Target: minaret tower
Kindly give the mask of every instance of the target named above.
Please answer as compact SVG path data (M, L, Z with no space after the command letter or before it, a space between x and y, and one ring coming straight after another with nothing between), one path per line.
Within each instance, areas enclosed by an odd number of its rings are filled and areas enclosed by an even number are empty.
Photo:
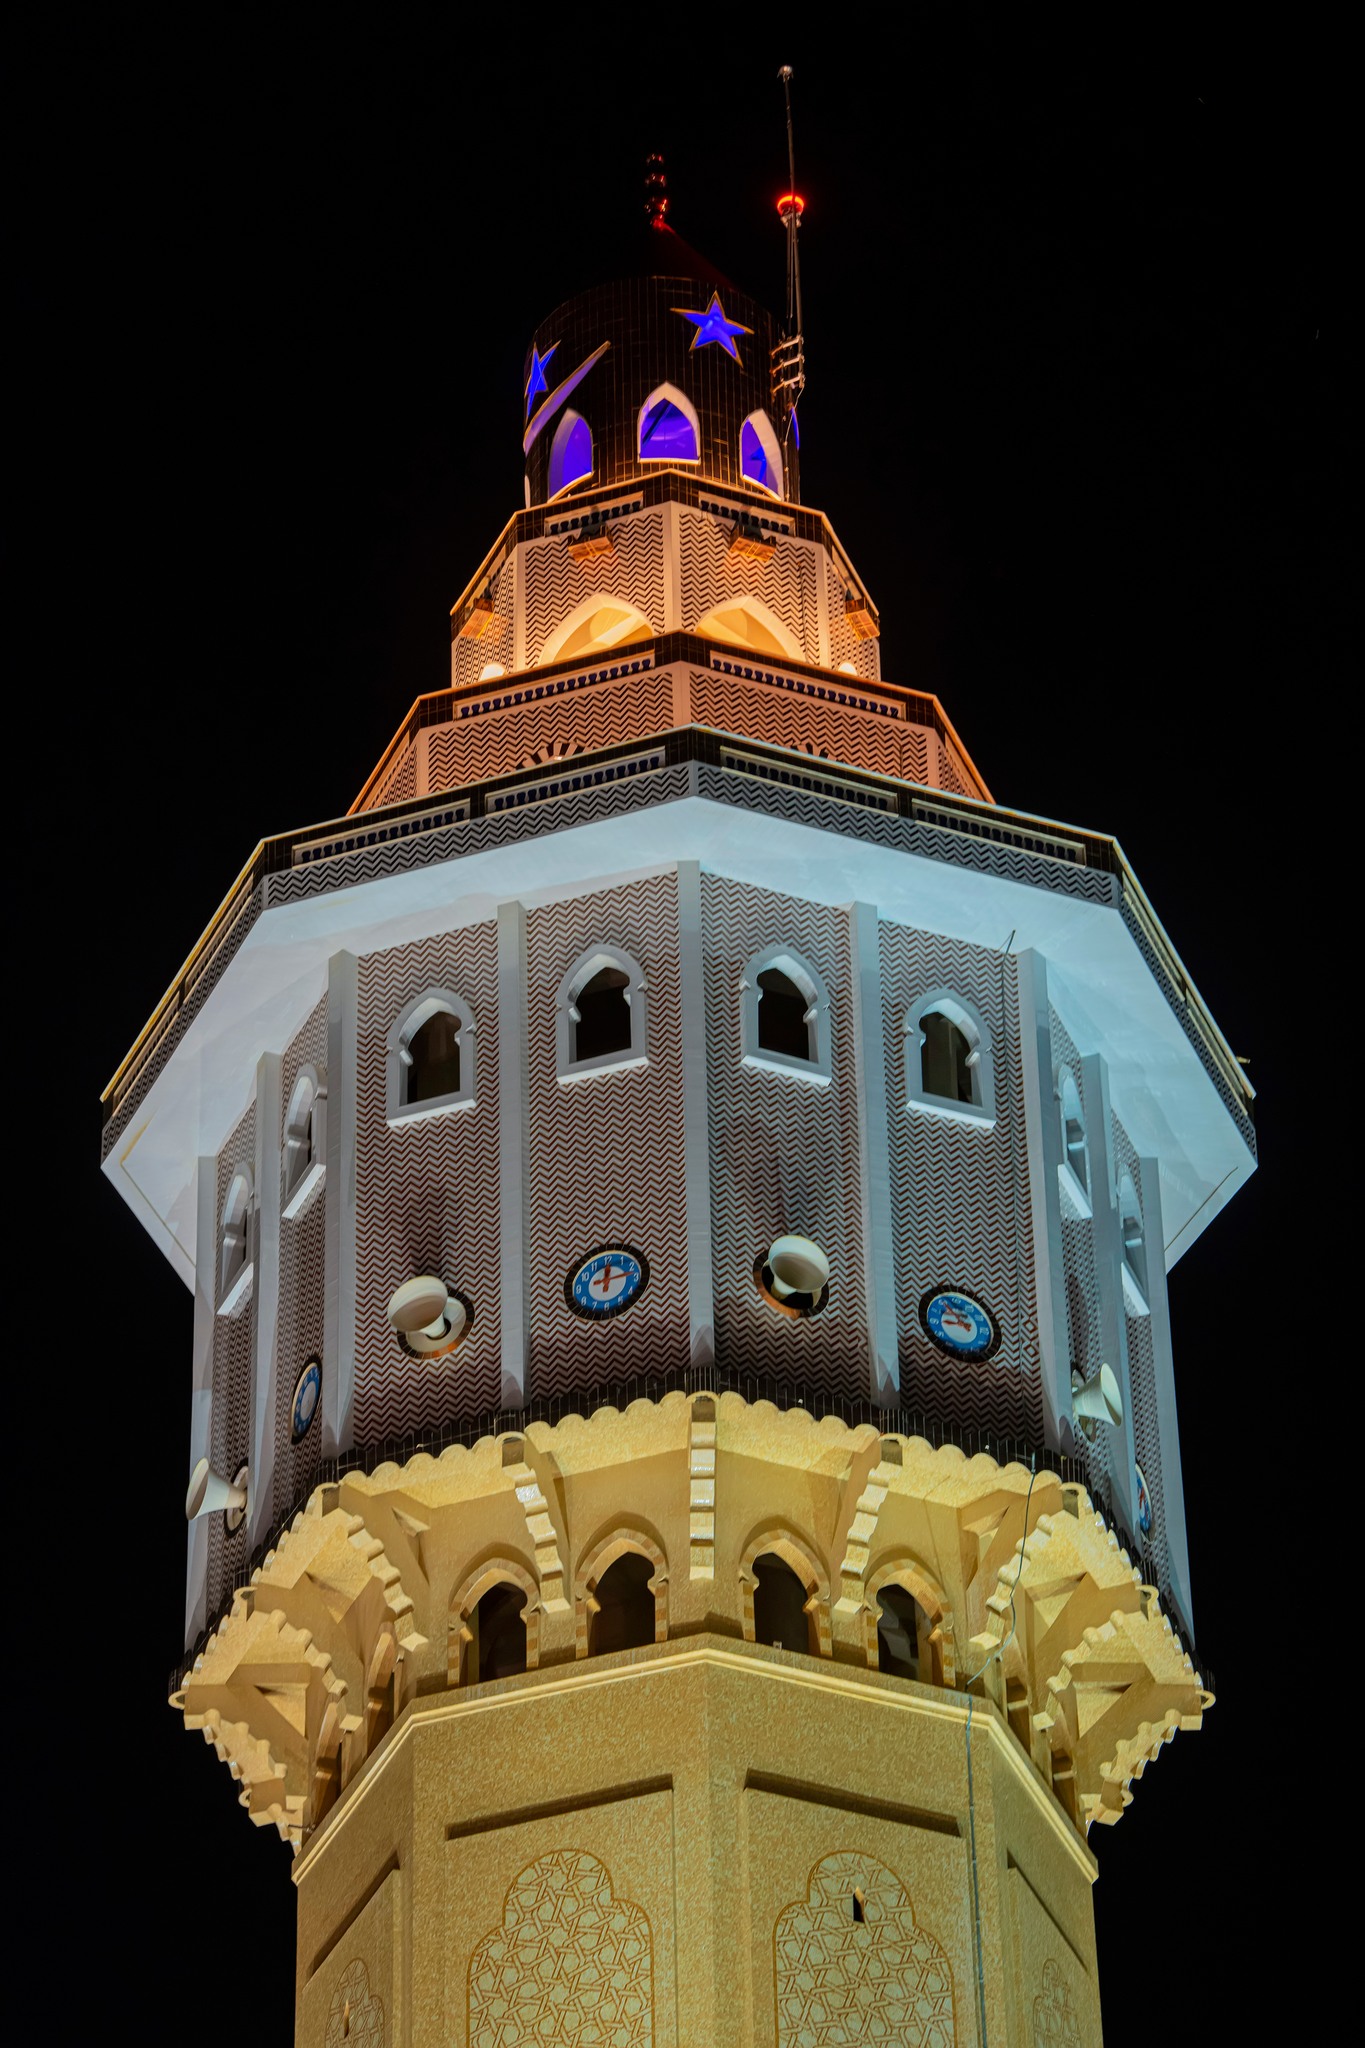
M396 2048L832 2048L835 2042L1089 2044L1100 2040L1088 1829L1119 1819L1146 1764L1211 1704L1194 1655L1166 1272L1255 1167L1248 1085L1114 840L996 805L938 699L881 675L879 612L826 516L798 498L800 339L679 240L656 161L637 267L556 307L530 338L519 426L526 496L452 608L450 686L417 700L346 817L260 843L105 1094L104 1169L195 1294L186 1630L170 1702L229 1765L248 1813L296 1847L299 2044Z

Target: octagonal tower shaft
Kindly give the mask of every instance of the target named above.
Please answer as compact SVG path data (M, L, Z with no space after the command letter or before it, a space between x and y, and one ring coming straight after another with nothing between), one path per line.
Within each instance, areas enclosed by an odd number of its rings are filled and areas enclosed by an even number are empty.
M873 1984L901 2040L1099 2039L1085 1830L1119 1817L1145 1764L1210 1703L1194 1663L1166 1271L1255 1165L1249 1089L1117 845L1095 833L998 808L936 699L881 677L878 613L825 517L795 502L795 435L765 313L660 229L670 266L569 300L534 335L522 404L527 497L451 611L451 686L417 702L346 818L261 843L106 1094L105 1168L195 1289L192 1458L221 1508L191 1524L185 1642L172 1702L230 1764L249 1812L300 1851L299 2041L575 2042L593 2024L632 2042L832 2042Z

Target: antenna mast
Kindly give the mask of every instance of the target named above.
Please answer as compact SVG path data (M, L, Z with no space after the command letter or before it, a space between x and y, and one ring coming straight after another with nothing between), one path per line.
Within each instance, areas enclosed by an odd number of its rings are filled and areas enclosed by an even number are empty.
M778 212L784 226L787 242L787 302L783 338L773 353L773 396L775 405L785 409L784 442L794 438L799 450L800 436L794 413L804 387L803 323L799 255L799 226L805 203L796 190L791 95L792 66L784 64L777 74L784 87L789 179L788 189L778 200Z

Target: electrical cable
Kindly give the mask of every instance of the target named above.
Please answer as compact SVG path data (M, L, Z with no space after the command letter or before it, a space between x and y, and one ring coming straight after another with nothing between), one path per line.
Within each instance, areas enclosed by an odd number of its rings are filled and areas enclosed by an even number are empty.
M975 1829L974 1781L971 1744L972 1721L975 1701L969 1690L994 1660L1003 1656L1017 1632L1016 1595L1023 1568L1028 1530L1028 1513L1037 1472L1036 1454L1032 1460L1030 1480L1024 1507L1024 1531L1019 1550L1019 1558L1010 1596L1011 1627L1007 1636L995 1646L979 1668L966 1681L969 1703L966 1725L966 1754L969 1812L969 1841L972 1871L973 1925L976 1966L976 1989L981 2048L987 2048L987 2032L978 1866Z

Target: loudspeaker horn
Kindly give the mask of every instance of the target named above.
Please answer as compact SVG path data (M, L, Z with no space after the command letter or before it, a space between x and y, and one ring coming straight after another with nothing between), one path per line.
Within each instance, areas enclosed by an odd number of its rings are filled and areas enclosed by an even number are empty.
M799 1293L818 1299L829 1280L830 1272L829 1260L819 1245L804 1236L790 1234L778 1238L771 1246L767 1260L773 1294L780 1299Z
M1124 1418L1122 1395L1117 1379L1108 1363L1102 1363L1097 1374L1087 1381L1076 1370L1072 1372L1073 1416L1088 1435L1092 1435L1097 1422L1104 1421L1115 1427L1121 1426Z
M220 1510L239 1519L247 1504L246 1467L242 1468L234 1480L229 1480L213 1470L208 1459L204 1457L194 1466L186 1496L185 1511L187 1520L192 1521L208 1513Z
M427 1359L440 1357L455 1349L467 1333L473 1310L465 1298L440 1278L428 1275L409 1280L397 1289L389 1304L389 1319L401 1347L411 1356Z

